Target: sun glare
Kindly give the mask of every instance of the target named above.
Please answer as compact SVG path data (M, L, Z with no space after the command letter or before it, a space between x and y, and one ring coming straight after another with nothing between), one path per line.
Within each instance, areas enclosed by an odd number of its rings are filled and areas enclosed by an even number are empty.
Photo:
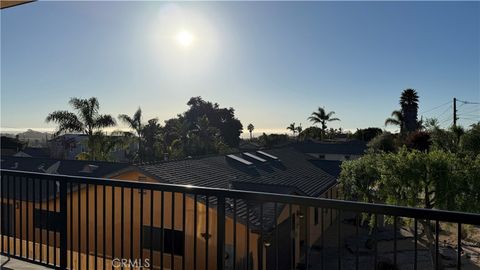
M176 37L177 42L182 46L185 47L187 47L191 45L194 39L193 35L189 32L184 30L184 31L179 32Z

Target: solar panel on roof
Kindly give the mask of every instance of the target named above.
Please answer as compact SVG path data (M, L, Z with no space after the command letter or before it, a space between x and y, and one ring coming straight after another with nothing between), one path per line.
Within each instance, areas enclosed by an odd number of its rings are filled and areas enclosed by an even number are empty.
M264 163L262 162L266 162L268 161L255 155L250 153L243 153L243 155L256 161L260 162Z
M269 159L278 160L278 157L272 155L265 152L258 150L260 151L256 151L257 154L261 154L260 155Z
M248 166L252 166L253 164L253 163L242 158L231 154L230 154L226 156L226 158L231 160L242 164Z

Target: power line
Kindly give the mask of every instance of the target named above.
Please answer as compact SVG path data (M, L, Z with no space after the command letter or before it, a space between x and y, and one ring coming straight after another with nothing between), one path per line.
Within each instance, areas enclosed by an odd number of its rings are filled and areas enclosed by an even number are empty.
M457 98L457 101L462 103L465 104L480 104L480 102L476 102L466 101L458 100Z
M430 109L424 111L419 114L423 114L422 115L428 112L430 112L437 109L450 103L452 102L450 101L447 102L442 104Z

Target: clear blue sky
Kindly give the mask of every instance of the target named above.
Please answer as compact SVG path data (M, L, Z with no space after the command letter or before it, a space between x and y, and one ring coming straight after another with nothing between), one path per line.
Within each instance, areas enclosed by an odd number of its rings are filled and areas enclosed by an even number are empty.
M406 88L415 88L419 92L421 112L447 102L454 97L475 102L480 102L480 2L264 2L184 2L178 3L156 2L45 2L41 1L1 11L1 126L3 131L31 128L54 128L53 124L43 122L49 111L68 108L67 102L70 97L99 97L102 112L116 116L120 113L132 114L139 105L143 108L145 119L157 117L162 121L186 110L189 97L199 96L227 107L233 107L244 126L253 123L258 131L271 130L286 132L285 127L292 122L310 126L306 119L319 105L334 111L342 121L333 123L332 127L351 129L373 126L381 127L392 110L397 109L400 92ZM451 113L447 104L425 115L437 115L444 124L451 124ZM480 117L480 105L463 105L459 108L468 118ZM194 41L185 48L176 41L176 34L187 31ZM464 120L466 125L474 120Z

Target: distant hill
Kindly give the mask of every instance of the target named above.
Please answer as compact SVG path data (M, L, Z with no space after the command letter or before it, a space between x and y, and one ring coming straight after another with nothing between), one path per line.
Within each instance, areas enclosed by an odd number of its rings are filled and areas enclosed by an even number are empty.
M17 135L19 140L25 142L28 146L33 147L42 147L46 146L46 142L53 137L53 134L46 132L41 132L30 129L27 130L27 131L16 134L4 133L0 134L3 136L15 138Z

